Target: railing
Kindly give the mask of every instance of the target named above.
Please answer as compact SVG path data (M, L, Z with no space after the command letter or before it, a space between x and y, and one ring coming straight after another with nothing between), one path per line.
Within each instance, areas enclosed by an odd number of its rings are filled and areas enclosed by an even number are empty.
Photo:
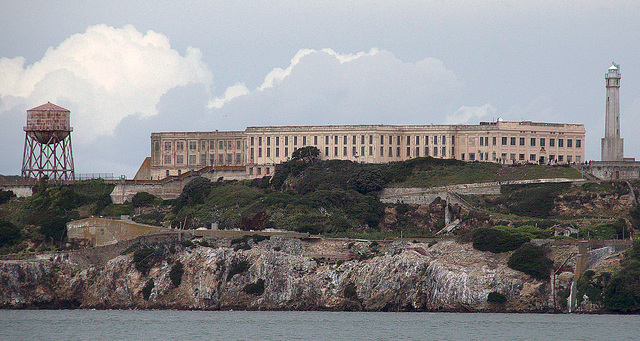
M75 175L75 179L78 180L89 180L94 179L113 180L119 180L123 177L116 177L111 173L76 173Z

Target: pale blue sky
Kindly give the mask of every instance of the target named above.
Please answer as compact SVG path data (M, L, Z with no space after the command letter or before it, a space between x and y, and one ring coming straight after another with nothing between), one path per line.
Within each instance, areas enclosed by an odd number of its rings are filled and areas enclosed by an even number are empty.
M640 158L640 136L634 132L640 124L640 2L634 1L288 1L29 1L0 1L0 174L19 174L21 165L26 110L49 101L71 110L76 170L81 173L99 172L132 177L144 158L149 155L149 134L154 131L243 129L247 126L270 124L412 124L473 123L494 119L584 123L587 130L586 159L599 159L604 116L604 74L613 60L622 66L621 117L626 156Z

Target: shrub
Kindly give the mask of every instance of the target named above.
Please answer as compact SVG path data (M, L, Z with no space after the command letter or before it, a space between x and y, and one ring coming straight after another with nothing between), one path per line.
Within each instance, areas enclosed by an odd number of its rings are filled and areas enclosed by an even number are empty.
M227 280L231 280L234 275L239 274L246 272L249 268L249 264L247 260L243 260L234 265L229 271L229 273L227 277Z
M346 284L344 288L344 297L348 299L358 299L357 290L355 283L351 282L347 284Z
M640 240L636 240L633 244L632 248L628 250L622 263L623 267L612 276L605 286L604 291L603 299L606 307L614 311L625 312L635 312L640 310L640 284L638 280L640 277Z
M16 197L16 195L12 192L14 191L6 191L2 189L0 189L0 205L5 203L12 199L10 198Z
M521 271L541 281L549 281L549 273L553 265L553 261L546 256L546 251L544 248L531 243L524 243L512 254L508 261L508 266L515 270Z
M151 205L155 200L156 198L155 196L147 192L138 192L133 196L132 201L132 205L135 207L139 207Z
M182 276L184 272L183 268L183 264L178 260L172 267L171 272L170 270L169 276L174 286L177 287L181 284Z
M507 300L506 296L498 292L494 291L488 294L487 301L493 303L505 303Z
M517 232L510 232L494 228L479 228L472 231L472 240L474 248L481 251L489 251L495 253L505 252L515 250L525 243L529 241L529 238Z
M155 250L151 248L144 248L134 252L133 260L136 269L144 274L148 272L152 265L152 255L154 254Z
M22 231L12 223L8 221L0 219L0 247L7 245L12 245L21 239L22 235Z
M255 283L251 283L246 285L243 289L244 293L256 295L258 296L263 294L265 289L264 283L265 283L264 279L260 279Z
M143 298L148 301L152 291L155 286L153 279L149 279L146 284L143 288L142 290Z

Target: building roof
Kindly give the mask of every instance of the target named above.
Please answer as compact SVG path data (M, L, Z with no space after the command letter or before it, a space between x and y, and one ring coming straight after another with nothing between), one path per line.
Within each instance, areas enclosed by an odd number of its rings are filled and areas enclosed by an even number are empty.
M609 69L610 70L617 70L618 68L616 64L614 63L613 62Z
M69 112L70 111L66 109L56 105L49 102L47 102L47 103L31 109L27 110L28 111L65 111Z

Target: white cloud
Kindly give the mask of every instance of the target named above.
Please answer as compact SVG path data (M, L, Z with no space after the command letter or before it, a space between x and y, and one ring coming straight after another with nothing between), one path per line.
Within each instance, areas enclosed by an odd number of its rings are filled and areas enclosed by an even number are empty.
M246 95L250 93L250 90L242 83L238 83L228 88L227 88L223 97L218 97L209 102L209 108L214 108L218 109L222 107L226 103L238 97Z
M202 60L202 53L196 48L188 47L184 56L170 46L169 40L165 35L152 31L143 34L130 25L119 28L102 25L89 26L84 33L72 35L56 47L48 49L42 59L25 67L25 57L0 58L0 113L14 109L14 103L26 103L28 109L49 101L71 110L72 124L74 128L74 140L91 141L101 135L110 134L120 121L128 115L137 114L147 117L156 114L156 104L168 90L191 83L203 83L208 89L212 81L212 75L207 66ZM14 98L24 99L19 101Z
M483 118L486 119L490 117L493 119L498 119L494 117L496 110L491 104L488 103L480 107L462 106L452 114L447 116L445 120L445 124L476 124L478 120Z

